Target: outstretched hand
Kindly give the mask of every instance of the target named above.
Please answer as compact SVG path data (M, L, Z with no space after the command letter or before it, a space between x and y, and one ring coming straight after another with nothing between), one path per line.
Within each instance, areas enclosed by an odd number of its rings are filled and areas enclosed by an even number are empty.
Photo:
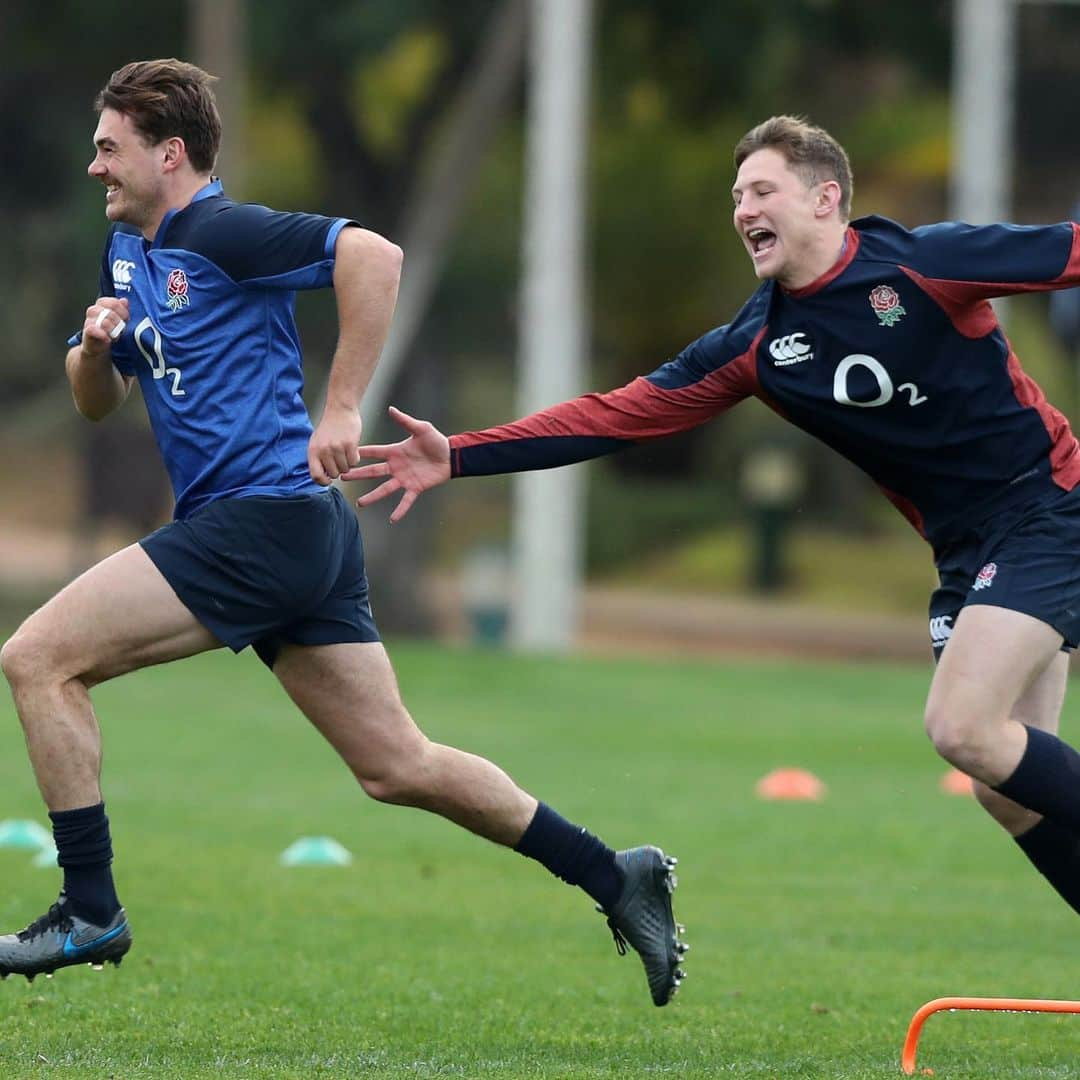
M395 524L405 516L421 493L449 479L451 474L449 440L429 422L417 419L391 406L389 410L390 417L410 434L398 443L378 445L363 445L358 448L359 457L383 459L376 463L354 467L342 473L341 479L346 481L385 478L384 482L357 499L357 505L362 508L381 500L400 490L404 493L390 516L390 521Z

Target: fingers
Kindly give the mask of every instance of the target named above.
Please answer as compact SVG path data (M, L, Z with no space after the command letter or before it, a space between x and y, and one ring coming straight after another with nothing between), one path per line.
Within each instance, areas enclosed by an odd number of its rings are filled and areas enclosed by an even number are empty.
M385 459L391 450L401 446L403 444L384 444L380 445L372 444L367 445L362 445L357 448L358 457L363 458L376 458Z
M326 472L319 457L313 454L309 454L308 465L309 463L309 470L314 481L322 486L329 486L333 481L333 477Z
M400 521L409 511L416 500L417 496L416 492L406 491L403 495L397 506L390 516L390 522L394 524Z
M417 434L425 430L430 424L426 421L420 420L400 410L393 406L389 406L389 415L393 420L406 430L413 434Z
M385 481L375 488L357 498L356 502L359 507L366 507L387 497L400 489L401 485L396 479L392 478Z
M345 481L368 480L391 475L391 470L389 464L385 462L375 464L353 467L341 475L341 479Z
M332 469L334 477L339 477L350 469L353 463L350 459L355 455L355 447L350 448L335 446L330 449L330 461L327 466L328 472Z
M126 326L126 322L108 308L101 308L94 321L95 326L105 330L111 340L116 340L123 332Z
M396 479L391 477L375 488L357 498L356 503L359 508L365 508L403 489L401 483ZM409 511L415 502L419 493L405 489L397 505L390 515L389 522L396 525Z
M87 309L83 332L84 339L104 344L117 340L125 330L129 316L128 302L111 297L101 297Z

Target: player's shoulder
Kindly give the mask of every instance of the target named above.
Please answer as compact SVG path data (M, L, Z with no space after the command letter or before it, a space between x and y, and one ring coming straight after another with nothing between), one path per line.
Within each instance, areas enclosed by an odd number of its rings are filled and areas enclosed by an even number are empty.
M206 246L214 247L224 240L252 238L273 211L259 204L239 203L221 194L193 201L171 220L162 246L187 249L198 253Z
M273 277L320 264L330 257L329 250L337 219L305 212L276 210L258 203L237 203L220 193L196 200L173 218L161 246L174 251L179 249L200 257L215 265L235 283Z
M749 351L755 339L767 323L771 302L776 290L775 282L769 280L761 283L729 322L709 330L693 344L700 350L711 357L714 363L724 363Z
M852 220L851 225L859 237L859 248L858 257L864 260L901 261L920 245L920 230L908 228L897 221L881 215L869 215Z
M1015 226L1003 225L981 226L962 221L947 220L909 228L891 219L877 214L853 220L852 227L858 232L860 243L859 258L915 265L921 259L936 261L943 256L956 254L986 242L986 237L1017 230Z

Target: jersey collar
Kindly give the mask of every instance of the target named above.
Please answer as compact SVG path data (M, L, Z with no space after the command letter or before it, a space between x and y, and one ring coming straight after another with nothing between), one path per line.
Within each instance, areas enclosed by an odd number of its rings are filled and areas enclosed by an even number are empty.
M211 197L224 195L221 179L213 176L210 181L195 193L188 205L190 206L197 202ZM169 210L163 218L156 233L151 248L160 248L169 225L174 217L179 213L183 212L188 207L183 207L177 210Z
M796 290L784 290L785 294L796 299L800 299L811 295L823 289L839 276L851 263L854 259L859 247L860 240L858 232L849 225L846 230L844 238L844 243L840 256L833 266L822 275L806 286Z

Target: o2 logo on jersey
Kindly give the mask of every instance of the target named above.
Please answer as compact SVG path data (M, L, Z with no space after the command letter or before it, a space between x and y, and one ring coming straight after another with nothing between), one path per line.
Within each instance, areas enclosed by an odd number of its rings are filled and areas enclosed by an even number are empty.
M928 400L925 395L920 394L917 385L908 381L895 388L887 370L876 358L863 354L853 354L844 358L836 368L833 383L833 397L838 404L860 408L870 408L884 406L893 400L895 393L908 393L908 406L914 407ZM852 373L859 370L864 371L876 382L877 394L872 399L864 400L851 398L850 384Z
M132 274L135 268L135 264L132 260L119 259L115 259L112 265L112 275L114 286L118 291L131 291Z
M185 272L181 269L175 268L169 272L166 284L166 302L169 309L175 312L189 305L188 282Z
M171 377L170 395L174 397L186 397L186 392L181 386L181 372L177 367L168 367L164 356L162 335L149 317L145 317L137 326L133 336L139 350L149 365L154 379L159 380Z

